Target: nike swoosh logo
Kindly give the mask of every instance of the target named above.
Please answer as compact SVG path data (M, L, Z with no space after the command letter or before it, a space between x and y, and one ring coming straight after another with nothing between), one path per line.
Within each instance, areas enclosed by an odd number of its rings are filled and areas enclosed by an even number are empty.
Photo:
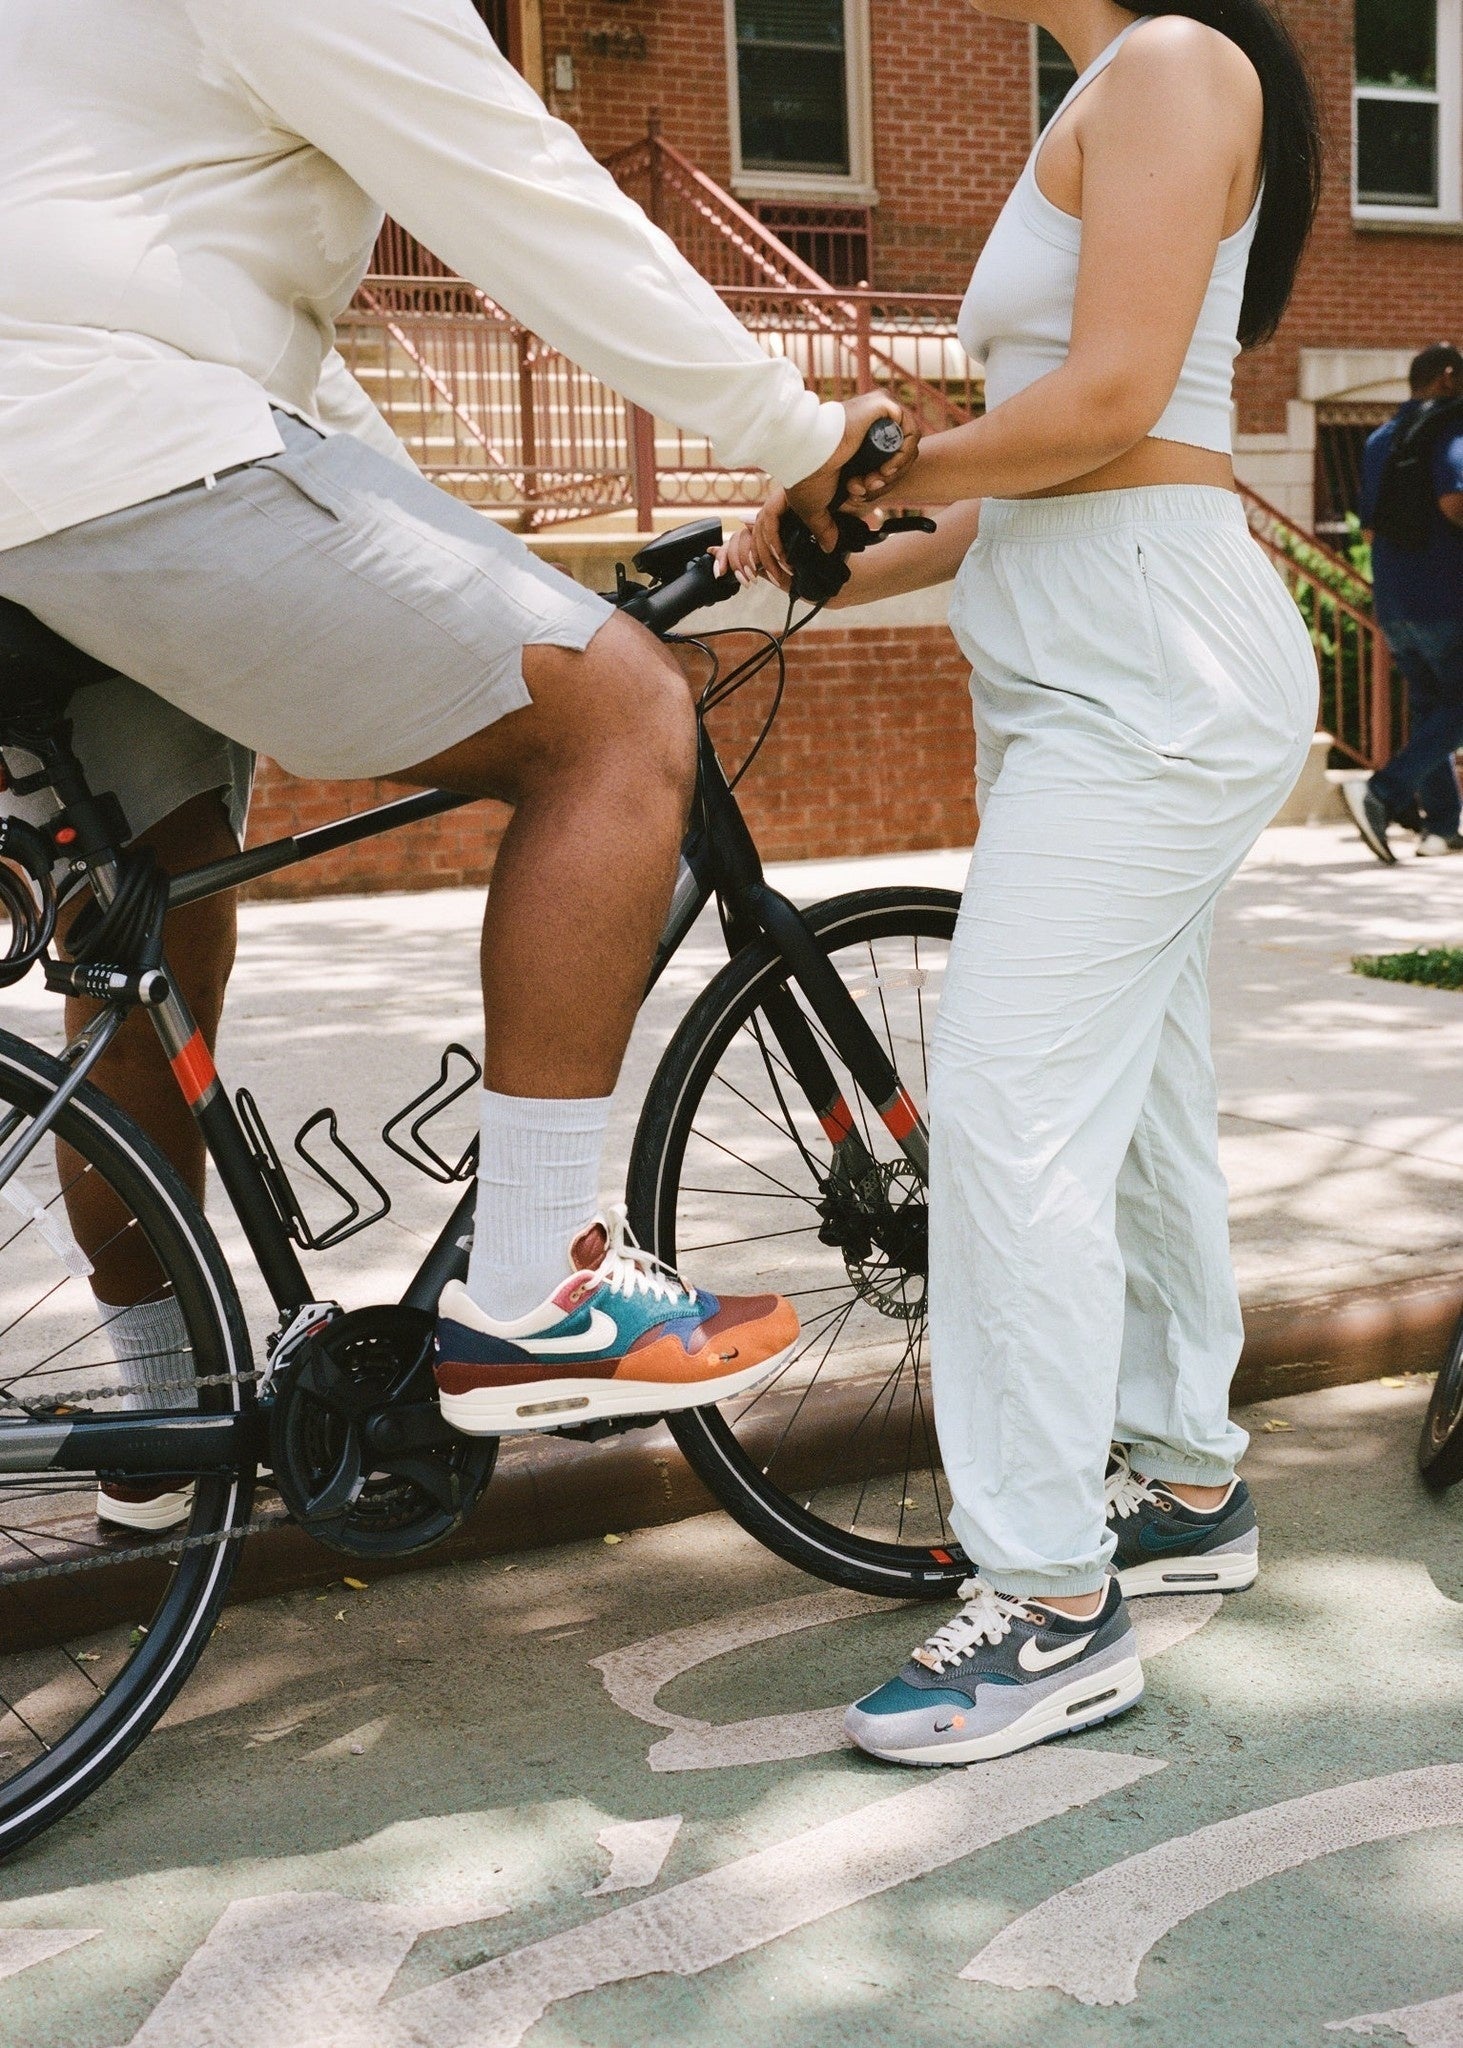
M1022 1669L1030 1673L1038 1673L1067 1662L1079 1654L1094 1638L1090 1634L1051 1650L1043 1651L1034 1637L1022 1644L1017 1660Z
M577 1335L558 1337L537 1337L523 1336L509 1340L519 1348L535 1356L600 1353L618 1340L619 1332L614 1318L596 1307L591 1312L588 1328Z
M1168 1527L1150 1523L1143 1526L1139 1534L1139 1548L1151 1552L1163 1552L1195 1548L1200 1537L1207 1532L1189 1527Z

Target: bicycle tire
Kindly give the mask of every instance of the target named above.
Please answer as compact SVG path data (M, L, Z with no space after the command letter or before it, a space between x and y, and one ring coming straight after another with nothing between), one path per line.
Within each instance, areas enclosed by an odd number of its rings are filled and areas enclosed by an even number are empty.
M130 1613L159 1585L162 1593L149 1619L123 1638L124 1618L108 1630L94 1621L81 1633L123 1660L102 1686L65 1642L63 1621L45 1623L46 1590L78 1583L63 1577L29 1581L24 1595L0 1573L0 1606L10 1608L9 1637L0 1627L0 1676L9 1660L42 1655L25 1647L26 1629L56 1628L43 1647L85 1701L82 1675L96 1697L58 1739L6 1777L0 1763L0 1855L8 1854L74 1809L129 1757L178 1694L209 1637L237 1562L240 1532L249 1522L255 1474L252 1465L197 1481L186 1546L165 1560L134 1563ZM253 1404L248 1336L236 1289L212 1230L174 1170L147 1137L100 1090L85 1084L66 1105L54 1131L105 1183L145 1234L183 1311L196 1375L224 1379L225 1385L195 1390L200 1411L243 1411ZM33 1116L65 1076L58 1061L24 1041L0 1031L0 1107ZM9 1682L0 1686L0 1724L12 1728L18 1699ZM37 1469L12 1476L15 1487L32 1486L29 1502L44 1501ZM108 1554L94 1568L131 1560L99 1539L89 1547ZM4 1256L24 1234L24 1225L0 1246L0 1284L4 1279ZM7 1437L26 1426L22 1415L7 1411ZM8 1532L4 1493L0 1491L0 1544ZM7 1389L21 1385L24 1377L0 1371ZM47 1139L26 1165L53 1151ZM52 1611L64 1611L65 1601L52 1592ZM77 1491L96 1482L78 1473ZM26 1529L26 1547L34 1550L35 1530ZM32 1505L23 1511L33 1521L42 1512ZM88 1651L86 1660L102 1663L100 1652Z
M1430 1491L1440 1494L1463 1479L1463 1317L1460 1317L1451 1339L1448 1354L1437 1375L1420 1436L1417 1455L1419 1471Z
M739 1438L734 1419L712 1406L667 1417L680 1448L709 1491L740 1525L776 1554L829 1583L879 1596L946 1598L970 1568L953 1537L933 1542L890 1542L841 1527L764 1471ZM786 968L767 942L759 942L734 955L687 1013L656 1069L639 1121L628 1178L627 1205L635 1235L673 1266L680 1251L683 1169L697 1113L721 1059L769 989L786 985ZM960 900L954 893L924 887L867 890L823 902L804 914L831 958L893 939L948 942L954 930ZM916 1076L900 1075L919 1100Z

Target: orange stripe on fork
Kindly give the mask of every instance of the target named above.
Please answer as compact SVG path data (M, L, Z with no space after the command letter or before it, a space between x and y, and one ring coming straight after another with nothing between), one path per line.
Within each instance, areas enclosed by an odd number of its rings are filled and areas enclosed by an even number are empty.
M889 1103L881 1108L879 1113L888 1130L898 1143L902 1143L916 1128L919 1122L919 1114L916 1104L902 1086Z
M826 1111L819 1114L819 1121L831 1143L836 1146L847 1140L853 1134L853 1117L845 1098L840 1092Z
M200 1031L195 1030L194 1034L169 1061L185 1100L190 1107L195 1107L217 1079L217 1073L212 1057Z

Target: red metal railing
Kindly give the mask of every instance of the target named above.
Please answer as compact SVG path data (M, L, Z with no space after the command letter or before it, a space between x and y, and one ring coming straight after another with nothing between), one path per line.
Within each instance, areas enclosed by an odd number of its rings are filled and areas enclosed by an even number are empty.
M1330 734L1338 751L1353 764L1374 769L1383 763L1405 735L1405 704L1394 687L1391 654L1373 615L1371 584L1350 562L1301 529L1247 487L1241 487L1251 531L1282 574L1304 617L1316 652L1320 681L1319 729Z
M759 473L719 465L704 437L652 420L532 333L470 284L446 277L369 277L338 328L343 356L425 472L474 503L529 527L620 509L636 510L641 526L651 526L657 506L755 505L765 489ZM947 425L979 408L979 384L951 332L956 300L948 295L888 295L755 287L725 293L730 306L771 353L788 355L809 385L834 399L881 384L897 393L931 425Z
M758 220L830 284L847 288L869 282L873 274L873 208L774 202L758 202L753 209Z
M647 136L605 159L605 168L671 238L697 270L718 290L756 286L804 286L818 293L828 290L828 280L784 243L750 212L659 134L656 116L652 113Z
M470 501L525 528L627 510L647 529L660 507L754 506L765 484L758 472L721 467L705 439L652 419L574 365L388 222L377 251L391 273L369 277L339 331L342 351L424 471ZM981 383L955 338L956 296L888 293L833 283L658 134L653 116L648 136L608 160L607 168L669 235L770 353L788 355L809 385L831 399L882 386L901 398L929 431L960 423L981 410ZM1404 726L1387 645L1372 616L1370 584L1357 569L1249 490L1243 492L1251 528L1291 588L1315 644L1321 684L1321 723L1345 759L1372 768L1387 758Z

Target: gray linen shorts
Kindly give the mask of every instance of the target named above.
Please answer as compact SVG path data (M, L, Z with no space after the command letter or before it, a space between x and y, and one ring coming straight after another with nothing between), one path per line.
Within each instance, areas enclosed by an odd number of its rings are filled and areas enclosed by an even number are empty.
M530 702L522 671L523 647L542 643L582 651L611 613L610 605L534 557L520 539L351 435L324 436L290 415L275 413L284 452L0 554L0 595L24 605L56 631L119 673L79 693L72 705L76 750L94 786L117 793L134 832L142 832L194 795L221 788L241 834L256 751L302 778L349 779L389 775L446 749Z

